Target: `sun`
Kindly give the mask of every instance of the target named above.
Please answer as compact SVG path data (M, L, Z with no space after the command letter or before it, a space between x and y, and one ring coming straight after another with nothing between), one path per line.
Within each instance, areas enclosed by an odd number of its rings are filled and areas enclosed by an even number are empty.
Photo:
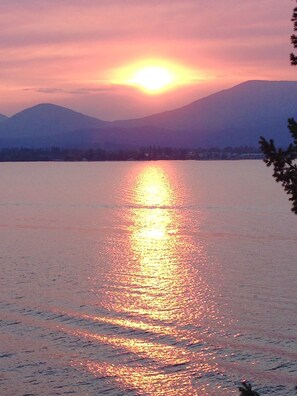
M131 84L135 85L145 91L152 93L157 93L163 90L173 84L174 80L174 76L172 72L168 69L164 67L158 66L148 66L140 69L135 72L130 81Z
M156 59L151 58L149 59L144 59L130 63L114 69L111 69L108 78L111 83L114 84L135 88L145 94L157 96L172 90L178 89L187 85L197 83L197 71L180 64L175 61L155 58Z

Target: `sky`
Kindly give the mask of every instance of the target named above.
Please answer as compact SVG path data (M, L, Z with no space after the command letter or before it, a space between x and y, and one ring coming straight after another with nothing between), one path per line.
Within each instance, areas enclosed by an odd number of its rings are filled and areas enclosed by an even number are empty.
M289 55L293 50L289 40L294 28L290 20L295 2L291 0L158 0L0 0L0 113L10 116L28 107L41 103L54 103L105 120L134 118L180 107L200 98L248 80L297 80L297 68L290 66ZM156 93L147 92L133 82L135 72L148 66L160 66L173 74L174 82Z

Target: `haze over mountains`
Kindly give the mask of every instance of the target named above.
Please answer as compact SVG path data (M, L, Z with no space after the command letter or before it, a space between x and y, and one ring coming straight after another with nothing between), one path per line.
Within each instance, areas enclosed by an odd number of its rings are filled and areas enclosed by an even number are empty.
M66 108L50 104L40 104L25 110L9 118L0 115L0 147L49 147L53 146L75 148L123 148L153 145L194 148L199 147L258 146L259 135L275 139L279 145L287 145L290 139L286 126L288 117L297 117L297 82L248 81L231 88L198 100L184 107L138 119L109 122L84 115Z

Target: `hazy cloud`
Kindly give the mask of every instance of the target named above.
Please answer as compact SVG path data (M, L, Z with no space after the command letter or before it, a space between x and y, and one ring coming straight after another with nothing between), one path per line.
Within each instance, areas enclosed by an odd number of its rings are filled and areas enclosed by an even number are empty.
M123 85L114 85L108 84L110 85L105 85L99 86L95 88L68 88L70 89L64 88L56 88L52 87L46 88L39 87L41 88L24 88L23 91L31 92L35 92L51 94L61 94L82 95L88 95L96 93L114 92L119 90L123 88Z

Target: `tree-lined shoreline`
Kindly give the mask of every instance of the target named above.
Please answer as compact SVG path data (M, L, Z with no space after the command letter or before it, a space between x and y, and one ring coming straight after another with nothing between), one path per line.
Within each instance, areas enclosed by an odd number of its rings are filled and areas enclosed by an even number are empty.
M0 162L51 161L140 161L163 160L229 160L252 159L262 159L263 155L260 148L244 146L240 147L210 148L200 148L194 149L151 146L141 148L126 150L119 149L117 150L109 150L97 148L95 149L69 149L56 147L46 148L8 148L0 149Z

